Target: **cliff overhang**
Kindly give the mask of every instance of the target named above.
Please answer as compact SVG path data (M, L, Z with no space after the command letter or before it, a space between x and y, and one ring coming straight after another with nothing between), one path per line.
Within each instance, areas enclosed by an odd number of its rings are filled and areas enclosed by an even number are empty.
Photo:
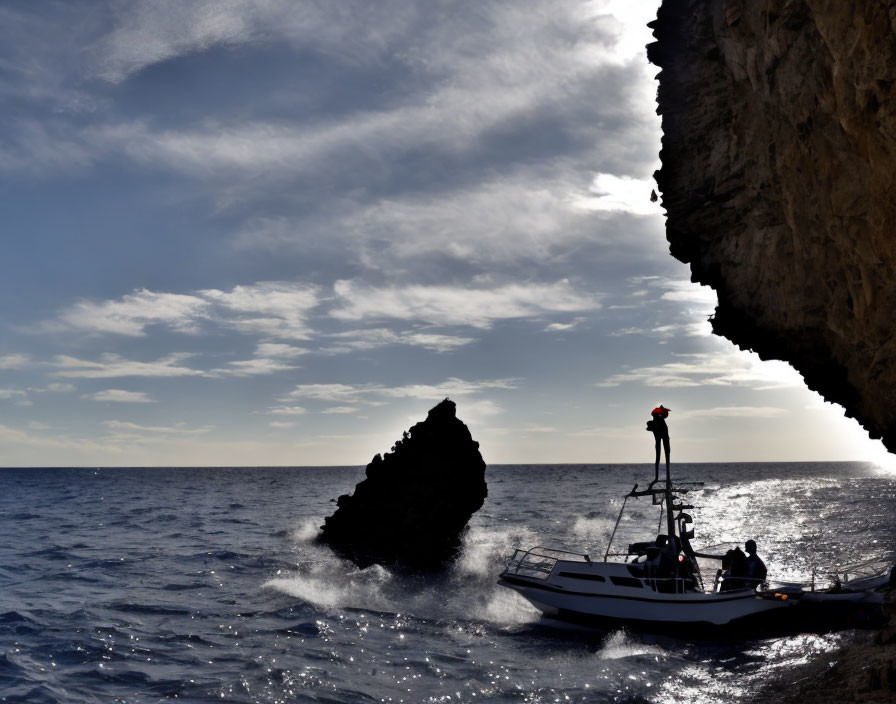
M663 130L660 170L655 174L667 215L666 231L672 255L691 266L692 280L715 288L719 301L712 323L714 331L765 359L785 360L801 373L808 387L841 406L892 452L896 451L896 126L896 6L883 0L763 0L664 0L652 27L657 41L647 47L649 60L661 68L657 101Z

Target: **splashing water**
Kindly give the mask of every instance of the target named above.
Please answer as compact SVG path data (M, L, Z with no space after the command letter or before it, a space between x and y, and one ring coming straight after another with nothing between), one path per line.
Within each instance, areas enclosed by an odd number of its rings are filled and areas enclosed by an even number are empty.
M628 632L574 628L545 619L517 594L495 583L512 549L542 544L598 553L605 547L624 493L653 470L650 466L530 466L491 467L489 500L472 520L459 558L440 575L414 576L377 566L361 570L313 541L332 498L358 482L362 468L235 470L6 470L0 474L0 527L7 538L0 547L0 688L8 701L75 702L122 700L140 703L175 697L181 701L278 702L308 701L361 702L745 701L770 673L836 647L843 635L788 637L738 643L710 643ZM815 564L843 562L892 549L896 478L864 465L701 465L677 467L680 479L707 481L694 495L697 546L755 538L772 574L805 577ZM656 531L653 508L636 506L614 540L632 542Z

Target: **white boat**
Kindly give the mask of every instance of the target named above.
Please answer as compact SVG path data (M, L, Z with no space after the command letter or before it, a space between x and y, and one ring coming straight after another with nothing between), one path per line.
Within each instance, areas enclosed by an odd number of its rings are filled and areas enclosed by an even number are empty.
M655 480L640 492L637 485L627 494L602 561L593 559L588 555L545 547L515 550L499 578L499 584L517 591L547 616L587 624L645 626L651 628L740 628L763 630L794 627L804 630L825 630L844 625L868 625L881 610L881 595L871 589L887 581L886 577L862 584L859 590L839 581L831 590L815 591L814 584L779 583L775 585L722 572L723 555L695 551L690 544L695 532L687 527L693 523L687 511L693 509L683 498L694 485L673 486L668 470L666 480ZM666 532L649 541L630 544L625 552L611 553L614 537L628 500L648 497L660 510L660 527L665 516ZM697 558L720 562L710 583L705 582Z

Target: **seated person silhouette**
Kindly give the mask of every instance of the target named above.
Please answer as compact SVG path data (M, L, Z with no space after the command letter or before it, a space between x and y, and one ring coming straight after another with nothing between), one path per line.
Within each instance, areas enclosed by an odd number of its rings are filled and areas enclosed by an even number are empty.
M676 542L670 542L667 535L657 535L655 548L649 549L648 554L651 558L647 564L649 576L655 580L654 587L658 592L667 593L674 593L676 589L675 579L678 575Z
M720 587L720 591L724 592L737 590L747 588L752 585L745 579L748 572L747 557L739 547L727 551L722 561L722 574L723 580Z
M765 581L767 574L767 569L762 559L758 556L756 542L752 539L745 541L745 549L747 554L746 563L746 571L745 576L752 587Z

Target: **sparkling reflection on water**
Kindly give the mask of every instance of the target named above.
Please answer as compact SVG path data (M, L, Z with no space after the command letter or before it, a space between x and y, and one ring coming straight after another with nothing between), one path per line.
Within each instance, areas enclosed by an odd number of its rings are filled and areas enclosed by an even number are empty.
M7 701L86 702L120 699L130 702L187 701L275 702L566 702L744 701L773 672L835 649L843 635L799 635L744 642L577 628L544 619L523 598L495 584L505 557L516 547L540 544L581 550L602 556L624 493L653 472L645 466L536 466L489 468L489 500L472 521L462 556L445 574L423 578L398 574L378 566L360 571L312 542L317 527L333 506L328 500L351 488L362 477L362 468L238 470L34 470L0 472L0 527L8 538L0 547L0 699ZM830 566L892 551L896 479L863 464L711 465L677 466L680 479L707 482L693 494L697 546L740 543L754 537L773 577L809 580L816 565L821 579ZM656 508L636 505L619 526L619 544L647 537L656 527Z

